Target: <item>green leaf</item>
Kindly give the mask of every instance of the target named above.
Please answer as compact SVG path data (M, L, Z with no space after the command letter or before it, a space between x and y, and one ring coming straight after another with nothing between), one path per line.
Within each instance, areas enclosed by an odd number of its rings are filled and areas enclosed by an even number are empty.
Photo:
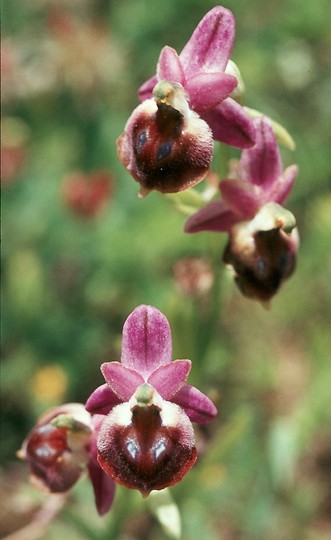
M274 483L278 486L284 486L289 485L293 482L297 456L297 427L293 419L284 417L286 418L279 418L274 421L269 432L268 445L268 450L271 472Z

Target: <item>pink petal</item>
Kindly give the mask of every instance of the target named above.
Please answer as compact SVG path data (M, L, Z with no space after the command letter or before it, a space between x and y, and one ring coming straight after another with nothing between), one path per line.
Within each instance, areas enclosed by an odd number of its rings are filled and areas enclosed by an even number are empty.
M194 31L191 37L180 54L180 58L187 77L200 72L209 72L224 71L230 57L233 45L235 33L235 22L232 12L220 6L216 6L205 15Z
M230 210L231 209L240 218L244 220L253 218L259 208L264 201L260 199L259 188L248 183L242 180L230 179L232 180L223 180L220 185L221 192L224 200Z
M157 82L157 77L153 76L142 84L139 89L138 92L139 98L141 102L147 99L148 99L152 98L153 94L153 90Z
M169 364L161 366L151 374L147 381L148 383L154 387L165 400L170 400L173 395L184 385L186 381L191 368L191 360L177 360Z
M88 466L88 470L94 492L96 507L99 515L104 515L109 510L112 505L115 493L115 482L108 476L104 473L97 460L97 434L102 422L105 417L103 416L96 415L92 418L95 425L96 432L90 447L90 458Z
M283 204L288 197L292 189L298 173L298 168L295 164L287 168L286 168L282 175L279 177L273 185L268 197L268 201L276 202L279 204Z
M151 306L141 305L130 314L125 323L123 329L122 347L121 362L127 367L135 370L143 376L147 378L152 372L160 366L171 362L172 358L172 340L170 326L165 316L158 310Z
M202 73L194 75L187 80L185 85L185 89L189 97L190 107L197 112L207 111L215 107L222 101L230 95L237 85L238 83L237 79L231 75L218 72L216 73Z
M89 397L85 405L86 410L92 413L104 414L108 414L113 407L121 402L117 395L109 388L108 384L103 384L97 388Z
M108 362L102 364L101 369L107 383L112 391L119 397L121 401L128 401L140 385L143 384L144 380L143 376L134 369L131 369L118 362Z
M210 399L196 388L186 384L172 399L172 401L184 409L191 421L201 424L208 422L214 418L217 414L217 409Z
M170 82L176 82L184 85L185 77L181 62L177 53L174 49L166 45L161 51L157 67L157 76L158 80L166 80Z
M210 203L189 217L185 224L184 231L188 233L193 233L201 231L206 231L229 232L233 225L238 222L238 216L235 215L222 200L215 200Z
M255 142L255 128L253 120L251 119L240 105L231 98L227 98L215 108L209 112L204 112L201 116L209 125L213 132L214 139L239 148L247 148L252 146Z
M243 151L240 161L240 175L242 179L262 187L267 190L272 184L282 174L282 165L275 135L271 126L264 117L253 120L256 127L256 144L251 148Z

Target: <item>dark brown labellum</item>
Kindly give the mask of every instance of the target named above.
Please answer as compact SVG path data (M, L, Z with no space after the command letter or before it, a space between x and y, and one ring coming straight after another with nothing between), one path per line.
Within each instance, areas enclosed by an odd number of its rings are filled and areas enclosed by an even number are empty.
M117 147L119 157L134 179L140 183L142 188L141 193L145 194L154 189L166 193L171 193L180 191L198 183L206 176L211 162L213 149L213 140L212 133L206 122L195 113L187 108L185 114L168 104L152 100L148 100L136 108L128 121L124 133L118 138Z
M150 116L142 115L137 119L133 131L133 148L141 185L148 189L155 189L165 192L171 192L180 190L182 186L190 183L192 178L203 177L207 172L210 164L211 154L210 146L205 144L191 134L187 128L185 131L184 118L176 109L164 104L159 104L156 113Z
M196 460L196 449L189 436L185 438L186 425L182 426L180 421L177 425L163 426L160 410L154 405L138 406L132 410L131 422L127 425L116 425L111 415L104 421L99 435L98 448L99 452L98 459L101 466L110 477L129 488L139 489L143 495L148 495L151 490L159 490L178 482L192 466ZM189 421L182 411L179 416L182 422L182 415L185 416L184 424ZM176 413L178 405L168 404L176 408ZM125 407L126 403L118 407Z
M236 233L231 234L222 258L223 262L232 266L235 273L235 280L239 288L244 295L248 297L255 298L262 301L268 301L276 293L284 279L288 278L293 272L295 268L296 260L295 250L293 247L291 237L281 229L274 229L267 231L259 231L253 234L253 249L247 249L242 244L236 245Z

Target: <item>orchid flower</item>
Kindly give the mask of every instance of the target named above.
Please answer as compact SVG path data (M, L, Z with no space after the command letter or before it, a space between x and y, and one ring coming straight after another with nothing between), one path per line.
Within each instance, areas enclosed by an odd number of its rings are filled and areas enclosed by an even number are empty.
M223 257L224 262L232 266L238 286L246 296L258 298L263 301L269 300L277 290L283 280L293 272L295 265L298 237L294 216L281 206L286 200L294 184L298 171L297 165L292 165L283 170L280 154L272 127L266 118L262 117L254 120L256 131L256 143L254 147L243 150L235 178L220 181L221 199L214 200L187 219L185 231L191 233L201 231L216 231L229 233L229 241Z
M231 11L221 6L216 6L205 15L194 31L191 37L179 55L173 48L166 46L161 51L157 66L156 75L145 82L139 89L139 96L142 101L151 98L153 89L158 81L165 80L181 84L185 90L191 109L199 114L208 124L212 130L214 139L236 147L243 148L253 146L255 138L255 133L252 121L244 110L235 100L230 97L238 84L238 78L231 73L237 72L230 61L235 35L235 20Z
M139 196L143 197L154 189L164 193L175 193L194 186L206 177L212 160L214 139L241 148L252 146L255 136L254 124L242 107L230 96L238 86L237 70L229 60L235 35L235 23L232 12L218 5L205 15L179 56L175 50L168 46L162 49L157 68L157 74L142 85L139 92L142 102L133 112L127 122L124 130L117 142L118 156L130 174L141 186Z
M96 439L102 417L98 415L91 416L85 409L83 405L78 403L70 403L51 409L41 416L36 425L27 437L18 453L19 457L27 461L31 471L31 483L40 490L52 493L60 493L65 492L72 488L87 467L93 487L97 510L101 516L108 511L112 504L115 490L115 484L104 472L98 464L96 454Z
M204 423L209 421L218 413L210 399L194 387L185 383L192 365L189 359L172 361L172 342L170 326L165 316L153 306L141 305L132 312L124 324L122 343L121 362L106 362L100 367L106 383L98 387L87 400L86 409L92 413L106 415L100 429L97 445L99 463L104 470L113 480L130 488L138 489L145 497L152 490L159 490L176 483L185 475L195 462L197 457L193 428L191 422Z

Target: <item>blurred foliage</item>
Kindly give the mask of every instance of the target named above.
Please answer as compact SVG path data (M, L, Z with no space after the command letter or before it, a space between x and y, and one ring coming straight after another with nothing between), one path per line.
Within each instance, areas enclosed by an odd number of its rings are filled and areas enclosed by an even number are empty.
M226 1L236 18L237 36L232 58L239 65L246 85L246 105L262 111L284 124L296 141L296 152L282 151L285 164L298 163L301 172L288 206L297 217L302 241L296 273L275 298L269 311L242 297L219 261L226 238L215 234L183 235L184 217L174 211L169 201L154 192L142 201L137 198L138 188L117 159L115 142L137 100L137 87L154 72L160 50L166 43L180 51L200 19L215 4L208 0L170 0L156 4L151 0L32 0L28 2L3 0L2 70L3 74L3 218L2 281L3 299L2 438L1 453L3 489L7 499L1 517L1 535L6 535L27 523L44 498L29 487L26 466L16 461L15 453L39 414L47 408L64 401L85 401L92 390L101 383L100 362L119 359L122 323L139 303L153 304L169 318L173 333L175 358L192 358L191 382L210 395L219 407L219 417L212 425L196 430L200 458L195 469L170 491L181 512L183 539L232 540L323 540L331 536L331 441L330 437L331 203L330 126L331 120L330 35L327 0L305 3L295 0L263 2L259 0ZM118 488L113 510L103 519L97 517L88 483L83 481L74 489L64 510L47 530L47 540L67 535L74 539L96 538L157 540L168 538L147 502L139 494ZM61 196L64 177L76 171L87 175L101 169L109 172L115 185L106 207L90 217L78 216ZM198 294L183 288L173 272L177 262L186 257L201 258L210 265L214 276L213 289Z

